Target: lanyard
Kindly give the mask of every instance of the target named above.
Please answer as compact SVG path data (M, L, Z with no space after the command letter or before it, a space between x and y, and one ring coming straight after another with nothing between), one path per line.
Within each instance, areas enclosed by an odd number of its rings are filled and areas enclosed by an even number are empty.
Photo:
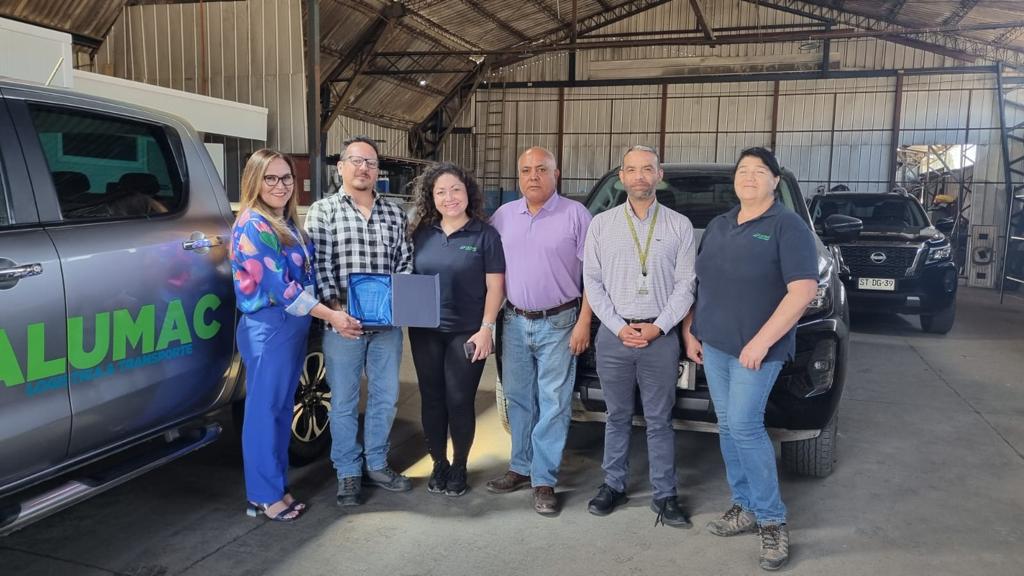
M644 248L641 251L640 242L636 230L629 212L628 201L624 206L627 221L634 243L641 266L642 275L647 277L647 270L646 263L660 207L660 203L655 204L655 209L651 221Z
M302 249L304 257L304 265L305 277L302 282L306 281L311 277L312 267L310 255L307 247L303 240L301 234L298 234L290 222L288 226L289 231Z

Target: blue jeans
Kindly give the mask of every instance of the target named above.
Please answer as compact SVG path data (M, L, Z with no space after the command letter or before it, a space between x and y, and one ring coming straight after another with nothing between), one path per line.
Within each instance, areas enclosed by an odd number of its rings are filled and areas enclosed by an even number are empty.
M786 509L781 499L774 448L765 428L764 415L767 400L783 364L779 361L763 362L760 370L749 370L740 365L738 358L704 343L704 369L719 424L719 439L733 502L754 514L759 524L785 523Z
M323 343L327 380L332 392L330 420L332 439L331 457L339 478L361 476L364 465L370 470L379 470L388 466L389 437L397 406L399 391L399 371L403 342L401 329L395 328L371 334L366 334L356 340L343 337L329 330L324 330ZM366 451L357 438L359 413L360 381L365 367L368 383L368 393L363 436Z
M546 318L528 319L505 309L502 339L502 386L507 403L508 418L511 430L512 451L509 469L514 472L531 476L532 486L556 486L571 414L571 395L575 379L576 361L569 348L570 335L578 316L577 309L569 309Z

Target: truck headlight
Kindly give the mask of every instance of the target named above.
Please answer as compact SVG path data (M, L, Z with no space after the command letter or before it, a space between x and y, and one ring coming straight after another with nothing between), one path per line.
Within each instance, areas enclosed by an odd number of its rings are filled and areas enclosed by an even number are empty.
M831 287L832 271L833 264L831 259L823 257L819 255L818 262L819 277L817 291L814 298L807 306L803 315L804 317L817 315L831 310L832 306L832 291Z
M951 244L947 242L941 245L930 247L926 261L926 264L930 264L950 259L951 252Z

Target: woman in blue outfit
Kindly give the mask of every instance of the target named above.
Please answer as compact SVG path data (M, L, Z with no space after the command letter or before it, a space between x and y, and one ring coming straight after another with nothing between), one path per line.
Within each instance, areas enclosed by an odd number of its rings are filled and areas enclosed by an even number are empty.
M433 469L427 488L429 492L458 497L467 491L466 465L475 434L475 397L487 356L491 353L496 319L504 299L504 253L498 232L486 222L483 213L483 197L475 180L456 164L443 163L429 167L421 177L417 189L417 218L413 232L415 274L437 274L440 286L440 325L436 329L410 328L408 332L421 395L422 422ZM450 434L453 446L452 461L448 461L448 440Z
M795 353L795 325L816 294L818 278L816 244L810 225L777 200L775 192L782 174L773 153L763 148L744 149L735 168L734 185L739 205L712 220L705 229L696 261L697 290L695 310L684 321L684 337L688 357L703 365L719 425L720 443L733 506L706 527L713 534L726 537L757 529L761 538L760 567L776 571L788 560L789 540L785 508L780 495L774 450L763 423L766 403L784 362Z
M285 489L294 394L304 359L311 315L342 328L348 321L342 314L319 303L314 294L313 247L297 222L297 199L294 193L294 164L290 158L276 151L261 148L250 157L242 174L240 211L232 229L231 262L237 307L243 314L237 329L237 342L246 370L245 416L242 433L243 461L249 516L263 514L272 520L289 521L297 519L306 508Z

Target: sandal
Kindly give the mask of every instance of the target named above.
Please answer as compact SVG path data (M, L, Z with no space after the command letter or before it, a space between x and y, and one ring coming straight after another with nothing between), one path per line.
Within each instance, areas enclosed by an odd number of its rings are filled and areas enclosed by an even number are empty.
M284 495L281 500L287 505L292 506L297 511L304 511L307 507L305 503L296 501L294 497L290 492L289 488L286 486L284 490ZM291 500L289 503L289 499Z
M305 508L304 504L301 510L297 508L298 503L294 502L286 507L274 516L271 516L267 511L274 505L279 503L284 504L283 500L274 503L264 504L249 502L246 511L247 515L251 517L256 517L263 515L272 521L285 522L290 522L299 518L303 513Z

